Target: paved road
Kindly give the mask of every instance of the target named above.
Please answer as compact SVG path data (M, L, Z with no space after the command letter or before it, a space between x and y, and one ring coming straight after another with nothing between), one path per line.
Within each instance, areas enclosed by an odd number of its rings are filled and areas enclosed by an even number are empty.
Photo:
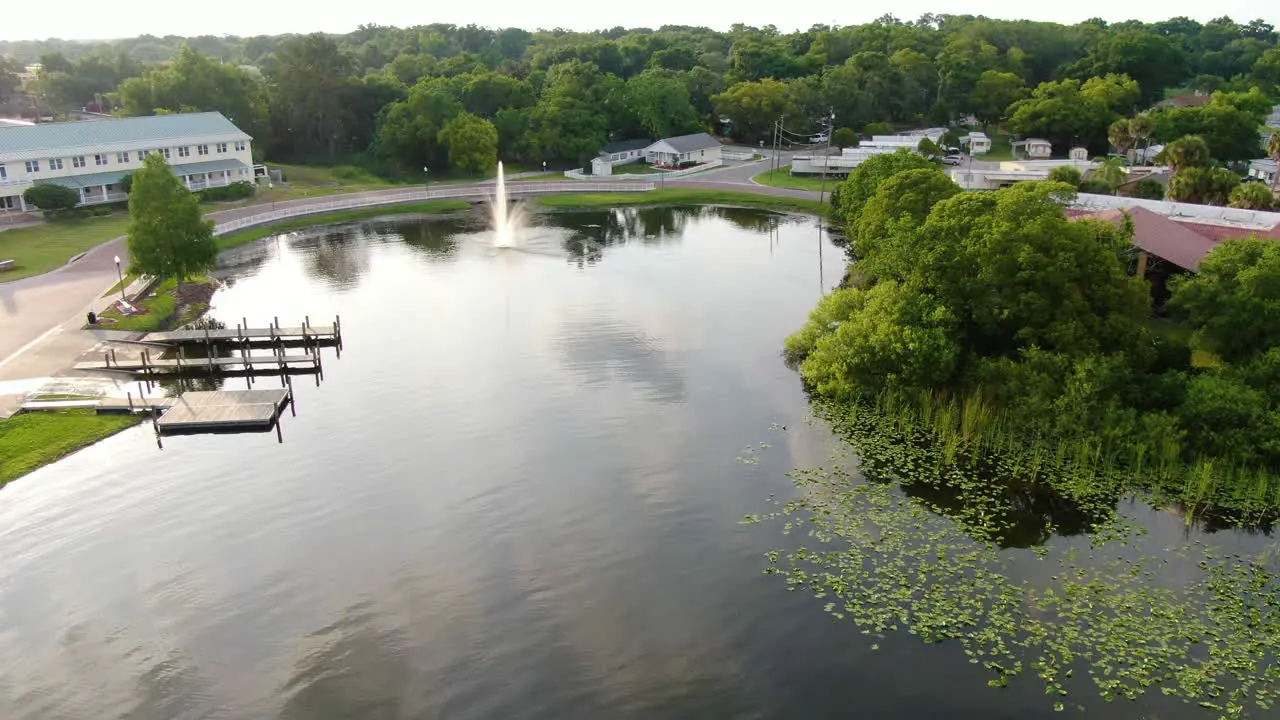
M117 282L116 255L127 268L128 261L124 238L118 237L91 249L79 259L46 274L0 284L0 381L0 418L5 415L5 405L10 406L38 380L57 373L100 341L98 335L81 330L86 312L105 308L113 299L102 299L103 292ZM750 182L750 178L767 168L764 160L719 168L665 183L674 187L728 190L746 190L769 195L816 199L818 193L757 185ZM249 205L211 213L207 217L223 222L262 213L268 209L263 205ZM275 202L274 209L320 205L335 200L335 195ZM403 186L392 189L340 195L342 199L370 198L403 192ZM564 181L564 192L574 192L574 182ZM493 181L475 183L478 192Z

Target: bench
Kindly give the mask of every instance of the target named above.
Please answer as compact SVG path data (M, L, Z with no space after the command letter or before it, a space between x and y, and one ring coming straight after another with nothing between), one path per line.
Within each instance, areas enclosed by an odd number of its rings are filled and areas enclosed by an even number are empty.
M4 271L13 269L16 265L16 261L11 259L6 260L0 260L0 271Z

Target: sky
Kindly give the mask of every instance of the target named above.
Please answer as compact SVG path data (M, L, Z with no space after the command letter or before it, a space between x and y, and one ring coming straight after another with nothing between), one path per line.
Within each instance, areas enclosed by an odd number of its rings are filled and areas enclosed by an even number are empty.
M927 12L984 15L997 18L1021 18L1071 23L1097 16L1112 21L1131 19L1154 21L1182 15L1202 21L1227 14L1241 23L1259 17L1280 27L1280 4L1269 0L1134 0L1124 4L1108 0L1076 0L1072 2L1031 2L1008 0L901 0L891 3L837 3L819 12L806 11L818 3L793 4L752 0L733 2L690 2L686 0L646 0L642 2L604 2L589 0L488 0L482 3L385 0L346 3L339 0L224 0L199 6L199 12L167 0L58 0L56 12L5 12L0 27L0 39L107 39L151 35L241 35L350 31L365 23L405 26L436 22L531 29L560 27L577 30L592 30L618 26L655 28L666 23L727 29L734 22L760 26L772 24L784 31L807 28L815 24L851 25L868 22L889 11L902 19L914 19Z

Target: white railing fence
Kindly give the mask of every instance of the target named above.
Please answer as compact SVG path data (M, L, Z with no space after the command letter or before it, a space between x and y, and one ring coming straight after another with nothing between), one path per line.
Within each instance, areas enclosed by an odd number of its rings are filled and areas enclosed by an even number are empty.
M485 198L492 195L494 185L458 185L340 198L328 202L291 205L217 224L213 234L219 235L299 217L353 209L389 206L442 199ZM644 192L655 188L654 183L615 182L569 183L558 181L554 182L513 182L506 186L508 197L515 197L560 193L595 193Z
M704 164L682 170L650 173L623 173L607 176L612 180L626 181L630 182L639 181L653 182L663 178L670 180L724 165L721 160L714 160ZM604 176L583 174L582 169L564 171L565 176L575 180L590 180Z

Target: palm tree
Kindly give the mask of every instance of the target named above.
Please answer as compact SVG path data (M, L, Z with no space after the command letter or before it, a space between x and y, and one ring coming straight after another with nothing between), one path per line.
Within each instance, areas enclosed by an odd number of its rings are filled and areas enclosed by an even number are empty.
M1121 154L1127 156L1128 151L1134 146L1135 142L1131 129L1132 120L1122 118L1117 120L1109 126L1108 135L1109 142Z
M1146 142L1155 131L1154 121L1148 115L1140 115L1129 120L1128 134L1132 137L1134 148L1141 142L1145 150L1149 146ZM1144 165L1149 163L1144 156Z
M1208 145L1200 135L1187 135L1167 144L1162 152L1164 162L1171 166L1175 173L1194 167L1204 167L1209 165L1211 157Z
M1126 165L1124 159L1117 157L1107 157L1097 161L1092 171L1093 177L1103 182L1113 191L1127 179Z
M1273 192L1280 194L1280 132L1274 132L1269 139L1266 148L1267 154L1276 164L1276 171L1273 177L1272 188Z

